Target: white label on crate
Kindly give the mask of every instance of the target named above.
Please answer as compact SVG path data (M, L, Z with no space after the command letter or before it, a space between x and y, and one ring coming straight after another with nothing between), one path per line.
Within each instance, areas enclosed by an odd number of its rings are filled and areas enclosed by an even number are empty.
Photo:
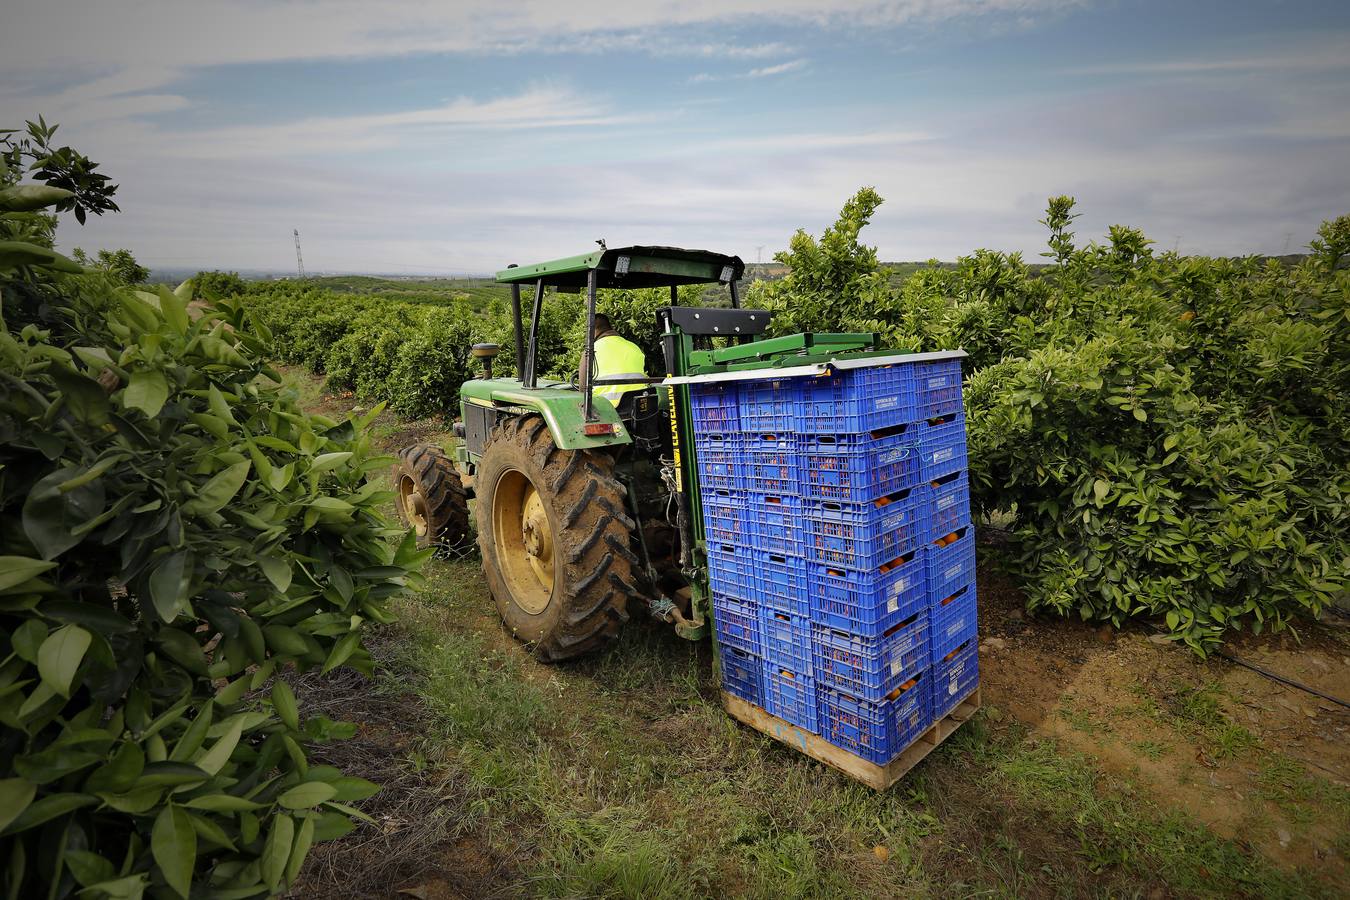
M950 695L954 695L958 692L959 688L958 682L956 677L953 677L949 682L948 690Z
M887 606L888 612L895 613L898 609L898 599L893 595L889 600Z
M942 497L936 502L936 508L940 510L945 509L951 506L956 502L957 498L956 494L949 494Z
M946 386L948 380L948 376L936 376L928 379L928 389L934 389Z
M946 637L950 637L954 634L959 632L964 626L964 618L962 617L949 626L946 632Z
M912 576L907 575L897 580L890 590L890 594L892 602L892 611L894 611L896 598L907 590L911 588L913 583Z
M901 670L901 659L897 657L896 659L893 659L890 665L890 672L892 676L898 675Z
M946 461L954 457L955 448L951 447L946 447L934 453L932 458L934 463L938 463Z
M959 563L948 568L943 574L943 581L949 581L956 577L961 571L963 567L963 563Z
M910 452L910 448L906 447L899 447L887 451L878 455L878 464L890 464L901 460L907 457Z
M874 403L874 408L880 410L894 408L898 406L899 400L898 396L878 397Z

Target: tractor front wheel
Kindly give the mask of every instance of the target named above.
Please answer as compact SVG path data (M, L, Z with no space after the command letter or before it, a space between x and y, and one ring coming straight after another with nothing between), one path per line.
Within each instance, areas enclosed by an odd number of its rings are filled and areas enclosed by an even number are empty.
M476 521L485 576L503 620L514 635L530 644L535 657L550 663L585 654L612 640L627 617L627 599L636 594L631 577L638 560L629 545L635 524L625 511L625 492L613 472L613 458L599 452L558 450L542 418L522 415L497 426L484 450L476 475Z
M457 550L465 544L469 535L467 496L454 462L440 447L429 444L418 444L400 451L398 462L393 467L397 511L402 523L415 529L418 547L442 546Z

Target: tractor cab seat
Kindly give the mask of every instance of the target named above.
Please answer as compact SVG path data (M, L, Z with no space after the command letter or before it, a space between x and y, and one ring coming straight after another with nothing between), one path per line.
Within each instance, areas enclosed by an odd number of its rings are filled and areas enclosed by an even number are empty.
M647 448L654 448L661 445L667 434L667 429L663 428L663 417L659 405L659 394L656 386L649 386L640 390L628 391L622 394L616 407L616 411L627 428L637 446Z

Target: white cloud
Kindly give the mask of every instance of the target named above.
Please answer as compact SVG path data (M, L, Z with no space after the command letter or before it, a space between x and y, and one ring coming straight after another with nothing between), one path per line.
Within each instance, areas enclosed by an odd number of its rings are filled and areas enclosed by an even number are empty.
M816 0L686 0L682 3L531 0L459 0L453 3L428 3L423 0L318 0L302 3L258 3L247 0L144 0L135 4L49 0L7 8L0 48L0 71L39 71L79 66L95 70L155 70L162 73L194 67L291 60L393 57L445 52L470 53L507 51L558 52L625 49L659 54L741 58L770 58L793 50L775 42L749 44L685 41L670 36L671 31L732 23L763 23L886 27L917 22L939 22L971 17L1024 16L1081 6L1082 0L838 0L823 5Z
M785 63L753 69L746 73L746 77L755 78L770 77L796 71L807 65L807 59L796 59Z
M783 63L769 66L759 67L735 73L725 74L716 74L705 72L698 73L685 80L689 84L695 84L742 79L755 79L775 76L789 73L800 70L807 65L809 61L803 57Z
M1194 55L1183 58L1119 62L1068 68L1066 74L1097 75L1191 76L1215 74L1289 72L1318 72L1350 69L1350 35L1342 33L1333 35L1301 35L1296 43L1291 43L1287 37L1281 42L1290 45L1274 49L1237 48L1225 54Z

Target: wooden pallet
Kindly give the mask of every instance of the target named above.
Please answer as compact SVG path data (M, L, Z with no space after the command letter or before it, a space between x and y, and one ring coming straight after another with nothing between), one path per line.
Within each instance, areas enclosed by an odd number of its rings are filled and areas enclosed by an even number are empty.
M963 723L972 717L981 705L981 692L978 683L974 690L943 718L935 723L898 756L885 765L876 764L829 743L821 737L805 731L736 696L722 691L723 704L727 712L734 718L819 761L824 763L877 790L889 788L952 734Z

